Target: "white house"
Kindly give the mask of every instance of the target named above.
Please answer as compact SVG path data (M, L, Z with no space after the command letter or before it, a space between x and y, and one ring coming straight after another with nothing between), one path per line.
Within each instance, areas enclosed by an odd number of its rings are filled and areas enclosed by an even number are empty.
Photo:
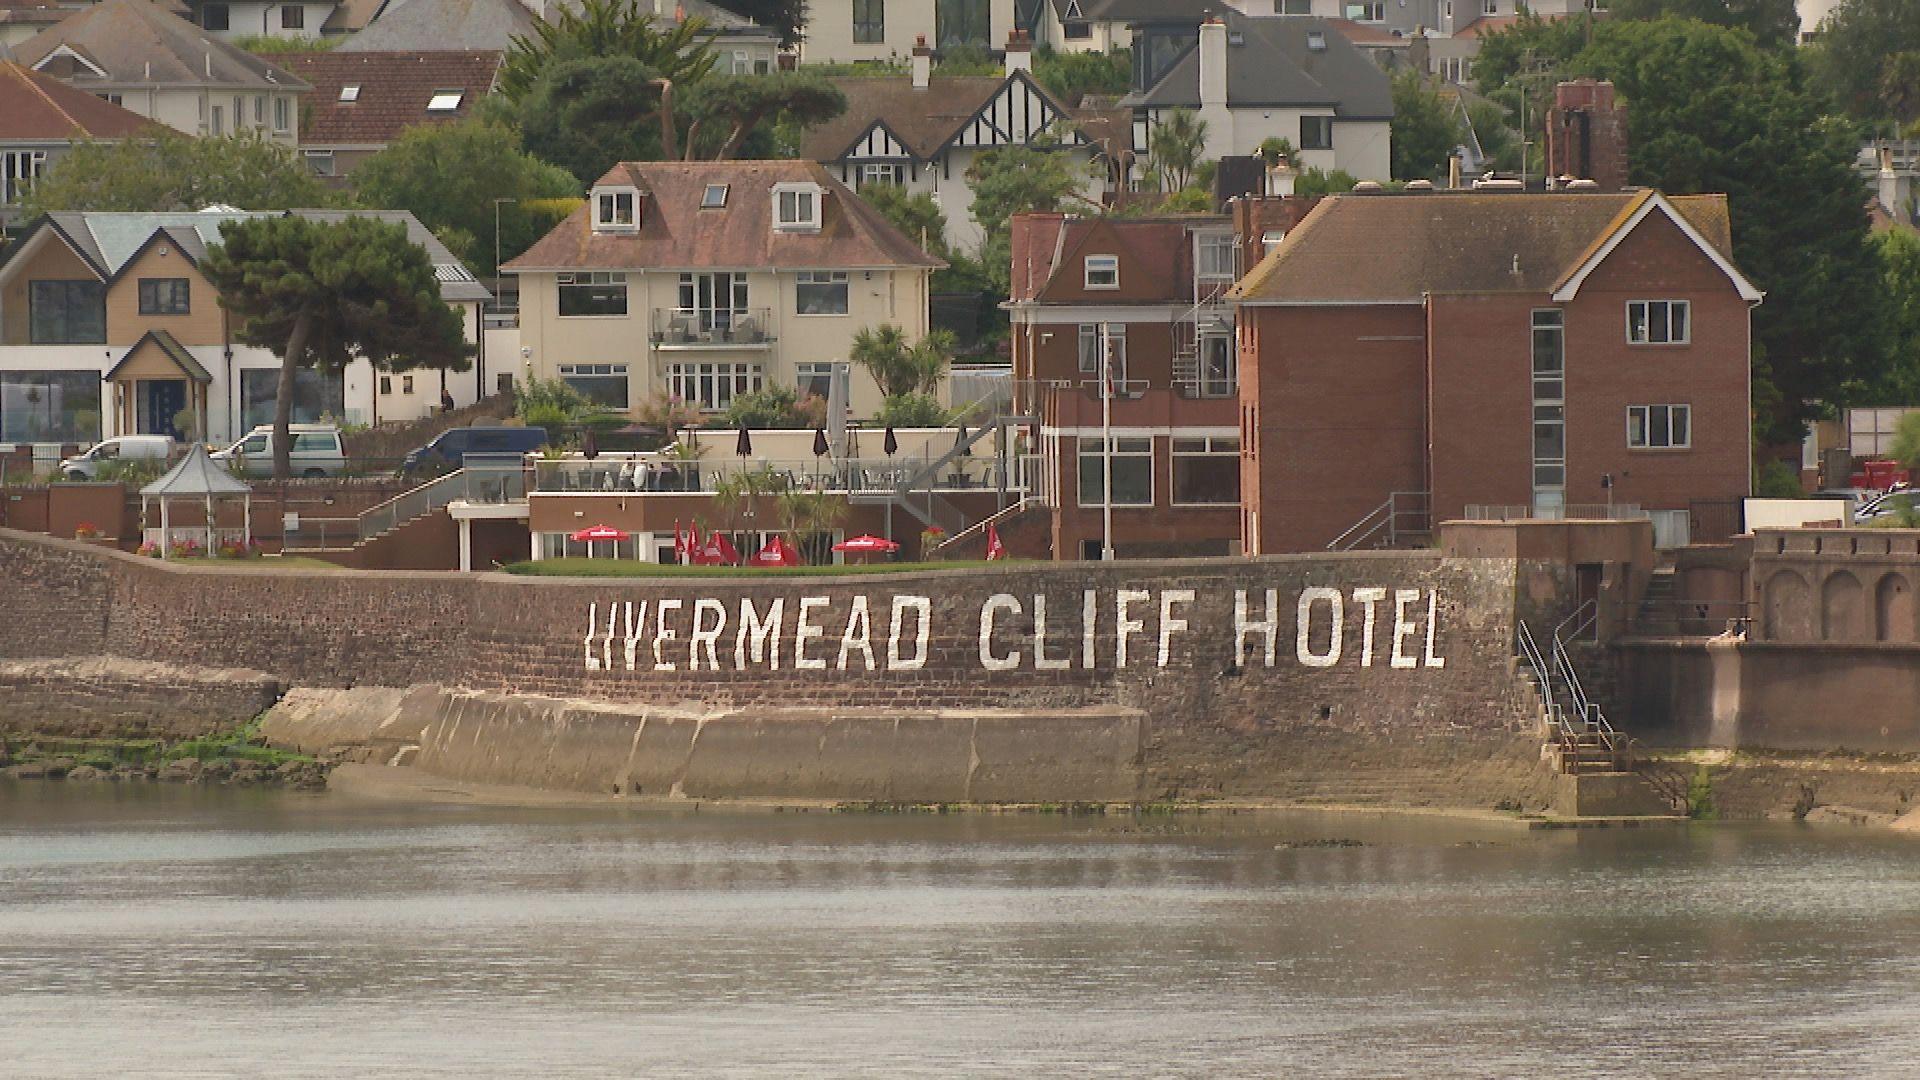
M800 56L804 63L817 64L906 59L920 40L942 52L968 46L984 50L996 49L1020 23L1016 13L1016 0L810 0Z

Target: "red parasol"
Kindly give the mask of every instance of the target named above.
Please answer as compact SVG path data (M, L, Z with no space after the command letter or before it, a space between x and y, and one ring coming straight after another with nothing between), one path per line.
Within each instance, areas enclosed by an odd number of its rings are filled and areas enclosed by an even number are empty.
M838 552L855 553L895 553L901 548L897 542L869 534L859 536L842 541L833 545L831 549Z
M615 527L602 524L589 527L572 533L570 539L576 542L619 541L630 539L630 534Z
M797 566L804 565L804 560L798 551L782 537L776 535L758 552L746 561L749 566Z

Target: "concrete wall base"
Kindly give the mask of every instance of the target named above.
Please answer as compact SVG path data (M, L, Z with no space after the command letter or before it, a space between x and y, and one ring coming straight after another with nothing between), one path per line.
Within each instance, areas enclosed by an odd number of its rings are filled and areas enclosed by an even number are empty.
M1638 772L1604 772L1557 776L1552 808L1559 816L1572 817L1673 816L1676 809Z

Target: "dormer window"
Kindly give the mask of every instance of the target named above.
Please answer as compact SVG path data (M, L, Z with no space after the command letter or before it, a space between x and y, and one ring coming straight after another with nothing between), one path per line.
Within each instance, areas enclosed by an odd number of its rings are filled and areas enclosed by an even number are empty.
M1119 268L1117 255L1087 255L1084 264L1084 281L1086 289L1119 289Z
M593 226L596 231L631 231L637 229L637 190L617 189L597 189L593 194L594 211Z
M789 231L818 231L821 227L821 188L811 183L775 184L773 191L775 229Z
M725 208L729 185L725 184L710 184L705 187L700 205L701 209Z

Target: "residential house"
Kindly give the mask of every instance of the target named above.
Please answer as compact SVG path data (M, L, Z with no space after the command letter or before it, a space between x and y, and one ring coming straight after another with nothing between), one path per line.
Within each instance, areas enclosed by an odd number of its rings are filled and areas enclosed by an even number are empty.
M532 38L540 21L560 9L555 0L395 0L382 6L369 23L340 46L341 51L370 52L508 51L515 37ZM718 56L715 70L725 73L765 73L778 68L779 33L704 0L641 0L662 23L673 24L691 16L704 20L713 39L711 47Z
M127 433L187 433L188 425L218 442L272 420L281 361L269 350L240 344L212 286L198 268L226 222L259 215L236 212L191 213L55 213L34 220L0 266L0 443L82 443ZM417 418L440 403L440 376L432 371L389 376L358 360L337 373L303 369L296 384L295 419L305 422L328 417L360 423ZM444 299L461 311L471 341L478 337L480 305L490 298L473 277L409 212L362 212L406 225L410 238L430 252ZM484 356L471 371L450 375L446 387L459 403L472 403L486 382ZM343 220L344 211L295 211L322 220Z
M495 51L368 52L336 51L270 55L266 58L309 84L308 111L301 133L301 151L313 172L322 177L347 177L358 165L393 142L406 128L419 124L453 122L471 117L496 83L503 55Z
M925 42L942 53L962 47L990 51L1007 41L1014 28L1024 29L1016 0L810 0L800 55L805 64L823 64L906 60L917 43Z
M1058 559L1101 559L1109 519L1118 557L1225 555L1239 550L1240 425L1233 310L1225 301L1239 265L1234 227L1217 214L1132 218L1029 214L1013 219L1010 313L1016 413L1038 417L1039 487L1052 519L1051 550Z
M76 143L95 141L116 141L156 130L152 122L112 103L12 61L0 60L0 99L9 103L0 112L0 230L11 225L18 212L18 204L37 179Z
M292 147L299 141L299 100L307 85L284 70L233 46L149 0L103 0L33 37L15 51L15 58L28 66L189 135L225 135L248 131Z
M1312 18L1248 17L1231 12L1201 24L1192 46L1175 53L1179 35L1142 31L1135 44L1135 89L1119 103L1134 110L1134 151L1143 165L1151 155L1153 128L1175 109L1193 110L1206 125L1205 159L1250 155L1268 138L1284 138L1296 148L1295 163L1304 168L1344 171L1361 180L1390 178L1392 98L1388 75L1324 20Z
M1515 25L1523 13L1546 19L1581 17L1590 19L1606 17L1603 3L1600 11L1591 11L1582 0L1538 0L1532 3L1522 3L1517 0L1440 0L1438 19L1428 42L1427 70L1449 82L1466 84L1472 81L1474 59L1478 55L1484 38Z
M320 38L326 25L334 19L340 5L332 0L206 0L187 0L190 20L212 35L229 42L268 37L313 40Z
M626 411L659 396L674 396L709 414L724 411L736 396L778 384L827 397L830 362L848 360L854 335L861 329L893 323L914 341L928 333L928 276L943 263L921 250L817 162L783 161L631 162L616 166L592 186L587 203L503 270L519 276L521 352L526 370L538 377L563 379L598 403ZM850 404L856 416L870 415L880 402L877 386L862 374L854 379Z
M933 73L930 47L916 46L909 75L836 77L831 80L847 96L848 108L839 116L805 132L800 156L826 164L841 181L857 189L878 183L900 185L910 192L931 194L946 217L946 241L959 250L974 251L985 235L972 216L973 191L966 174L979 153L1005 146L1045 144L1071 156L1087 175L1086 194L1096 197L1104 184L1105 170L1090 165L1098 150L1073 120L1070 111L1032 78L1028 44L1018 36L1007 46L1005 76L940 76Z
M1322 199L1231 292L1238 308L1244 545L1253 554L1373 544L1471 513L1600 516L1636 508L1651 513L1660 543L1685 543L1691 508L1744 497L1750 484L1750 311L1762 295L1734 266L1725 196L1668 197L1652 191L1609 192L1592 189L1545 193L1475 191L1344 195Z

